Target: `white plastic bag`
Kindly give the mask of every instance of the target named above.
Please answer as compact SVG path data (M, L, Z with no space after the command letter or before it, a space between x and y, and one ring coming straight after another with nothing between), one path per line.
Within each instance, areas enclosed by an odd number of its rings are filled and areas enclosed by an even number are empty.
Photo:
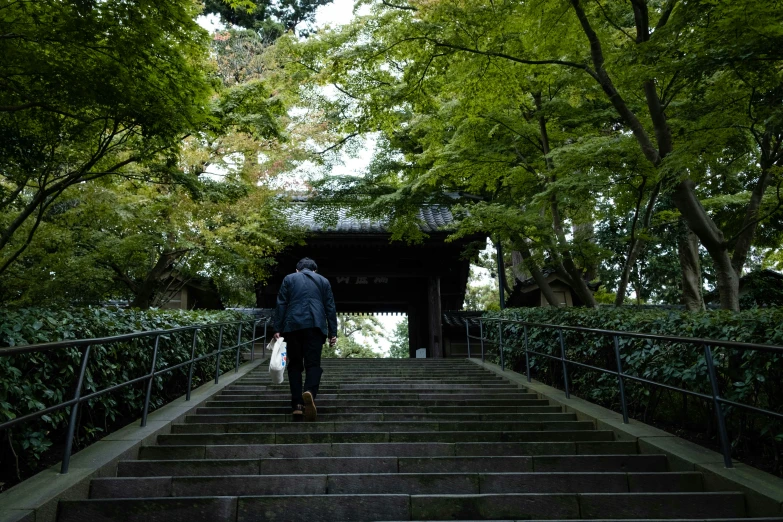
M280 384L284 381L284 374L287 363L287 355L286 348L287 344L282 337L280 337L272 342L271 350L272 352L269 365L269 370L273 383Z

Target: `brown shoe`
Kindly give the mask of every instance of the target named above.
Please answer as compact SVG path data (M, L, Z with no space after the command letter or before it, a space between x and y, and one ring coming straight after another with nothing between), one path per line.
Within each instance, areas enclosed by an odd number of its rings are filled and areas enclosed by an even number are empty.
M304 406L302 405L297 405L294 409L292 413L293 417L293 422L302 422L304 419Z
M304 403L304 415L305 421L310 422L315 422L317 419L317 409L315 405L313 396L310 391L305 391L302 396Z

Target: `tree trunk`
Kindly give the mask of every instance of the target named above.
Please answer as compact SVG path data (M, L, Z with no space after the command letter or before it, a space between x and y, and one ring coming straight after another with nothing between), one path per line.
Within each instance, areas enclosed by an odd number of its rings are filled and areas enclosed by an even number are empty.
M721 308L739 311L739 278L732 265L732 261L727 250L723 234L706 212L695 194L694 183L690 180L684 180L677 184L672 195L672 199L689 227L699 239L712 258L716 272Z
M640 193L636 208L636 213L631 228L631 240L629 246L629 252L624 264L623 270L615 301L615 306L622 306L627 292L628 282L639 255L643 252L646 242L638 237L636 227L637 229L638 214L644 188L644 182L640 188ZM655 207L661 188L662 183L660 181L654 186L645 209L645 214L642 220L642 228L645 230L649 228Z
M567 242L564 231L563 222L559 212L557 195L554 191L550 198L550 205L553 227L558 245L565 249L564 253L561 258L556 248L551 251L555 259L555 266L561 276L568 281L574 291L586 306L593 308L598 306L592 293L589 289L584 279L584 273L576 267L570 252L567 248ZM549 156L550 148L546 120L541 111L542 107L542 101L541 92L532 93L538 114L540 140L544 157L548 170L553 170L552 160ZM550 177L550 182L555 182L554 174Z
M746 213L740 233L737 236L734 245L732 259L732 266L737 274L741 275L758 225L757 220L757 215L770 179L770 168L762 162L762 173L751 194L751 198L746 209Z
M511 256L512 264L512 272L514 276L517 281L523 281L527 280L527 276L520 268L520 266L527 270L526 264L525 264L523 256L519 250L512 250Z
M643 86L650 116L655 129L658 148L652 141L640 119L628 106L604 67L604 59L601 40L591 25L582 4L582 0L570 0L578 20L590 44L591 60L595 69L592 76L597 81L617 112L634 136L644 155L653 166L659 167L662 159L673 149L671 132L666 124L665 113L658 97L654 81L645 78ZM713 260L717 275L721 304L724 309L739 310L739 282L737 273L734 269L722 233L703 208L695 195L693 182L686 179L676 184L672 196L677 206L690 228L697 236ZM638 36L637 43L647 42L650 36L646 4L640 1L632 3ZM668 20L668 15L661 21Z
M593 254L595 250L595 230L593 221L591 221L572 226L574 241L578 249L583 250L584 254L582 257L584 261L585 279L588 281L594 281L598 276L598 265L595 261Z
M589 288L583 275L583 271L576 266L570 257L566 257L564 260L564 266L571 276L573 280L573 284L572 287L585 306L592 308L596 308L598 305L592 292Z
M525 266L530 272L532 277L538 286L544 297L551 306L558 308L559 304L549 283L536 263L532 258L531 252L527 248L523 248L518 251Z
M551 209L553 225L557 243L551 251L551 253L555 261L555 268L563 279L566 280L585 306L593 308L597 307L597 303L583 276L583 271L576 266L568 249L561 255L557 249L558 245L564 246L567 244L556 198L553 194L551 202Z
M698 239L694 233L689 229L682 219L679 222L677 242L678 254L682 275L682 293L683 303L688 311L704 311L705 307L702 294L702 278L698 248Z
M159 289L161 282L165 276L169 275L169 268L181 257L188 251L186 250L180 250L178 251L165 251L161 253L154 267L148 273L143 281L139 283L134 298L130 304L131 308L149 309L154 302L155 296Z
M129 306L132 308L137 308L145 310L150 308L154 298L156 286L152 284L147 284L147 280L141 287L140 292L135 295Z
M630 245L630 252L626 258L615 298L614 306L619 307L623 305L627 292L632 269L635 265L637 259L642 250L643 245L643 241L638 239L633 239Z

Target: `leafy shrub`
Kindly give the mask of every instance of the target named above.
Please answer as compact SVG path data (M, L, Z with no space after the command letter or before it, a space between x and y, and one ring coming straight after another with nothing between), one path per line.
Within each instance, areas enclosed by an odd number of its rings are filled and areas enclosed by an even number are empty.
M94 307L74 310L54 310L42 309L0 310L0 346L15 346L72 339L98 338L145 331L171 329L184 326L237 321L248 316L228 311L131 310ZM42 352L0 356L0 423L28 414L72 398L80 368L82 348L66 348ZM7 430L0 446L0 482L12 483L60 459L70 410L66 408ZM125 342L91 346L82 396L146 374L151 370L154 336ZM146 380L82 403L79 412L74 451L140 416L146 391ZM189 360L193 338L192 330L161 336L156 366L157 371ZM150 411L185 392L189 367L181 368L154 378ZM219 329L215 327L199 331L196 356L205 354L217 348ZM194 365L193 387L214 378L215 358L208 358ZM235 346L238 332L236 325L224 330L223 347ZM233 368L236 360L231 351L221 356L221 373ZM248 325L243 328L243 339L249 339L253 329Z
M673 310L627 308L590 309L578 308L525 308L486 313L484 317L500 317L531 322L633 332L768 344L783 345L783 308L754 309L737 312L719 310L696 313ZM698 345L618 337L623 369L628 374L659 383L709 395L711 391L703 347ZM721 395L732 401L783 413L783 354L754 350L742 351L712 346ZM627 379L625 383L629 411L633 418L701 432L708 436L707 445L716 446L716 430L712 401L691 397ZM749 413L744 409L725 407L728 426L736 456L751 451L753 445L760 442L765 445L766 458L777 464L770 471L781 474L779 442L783 442L783 426L772 418ZM615 371L617 367L612 336L562 330L566 357L580 363ZM620 412L618 377L572 364L567 366L571 392ZM523 374L526 369L523 343L524 326L512 323L504 323L503 331L506 365ZM558 329L528 327L528 349L559 357L561 348ZM561 362L546 357L530 355L531 374L534 378L563 389L563 372ZM497 342L499 328L488 322L486 335ZM499 360L497 345L488 344L486 350L491 360Z

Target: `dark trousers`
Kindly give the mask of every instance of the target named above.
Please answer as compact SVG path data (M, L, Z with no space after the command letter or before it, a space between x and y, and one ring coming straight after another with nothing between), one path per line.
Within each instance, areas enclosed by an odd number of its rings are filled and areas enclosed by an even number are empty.
M282 335L285 339L286 343L288 375L292 399L292 409L303 403L302 395L303 391L309 391L316 397L323 371L320 366L321 362L321 353L326 337L319 328L311 328L286 333ZM302 381L302 374L303 368L306 372L306 376L303 390Z

